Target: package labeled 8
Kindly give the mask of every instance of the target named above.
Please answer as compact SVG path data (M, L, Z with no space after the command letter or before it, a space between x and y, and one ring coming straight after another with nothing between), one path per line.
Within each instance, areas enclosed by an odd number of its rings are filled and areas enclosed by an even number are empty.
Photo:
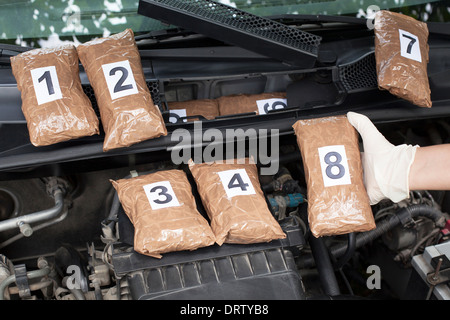
M325 187L351 184L348 163L344 145L336 145L332 146L327 146L318 148L318 152L322 171L322 176Z
M302 120L298 120L293 126L301 153L307 187L308 209L308 220L312 234L316 237L366 231L373 229L375 224L367 193L363 181L363 170L361 160L357 133L354 127L350 124L345 116L336 116Z

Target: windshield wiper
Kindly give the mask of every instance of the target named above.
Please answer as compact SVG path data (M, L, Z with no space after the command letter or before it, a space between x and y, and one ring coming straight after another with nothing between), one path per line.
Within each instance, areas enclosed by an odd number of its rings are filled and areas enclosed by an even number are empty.
M315 24L322 25L326 23L336 23L354 25L367 26L367 19L348 16L319 15L309 15L287 14L277 15L267 16L266 18L288 25L292 25ZM450 35L450 24L445 22L426 22L429 32L433 34Z
M446 35L450 35L450 23L442 22L427 22L427 25L430 33L437 34Z
M10 58L11 56L15 56L21 53L34 49L33 47L25 47L17 45L8 44L2 43L0 43L0 65L9 65L10 63Z
M362 25L366 26L367 22L367 18L361 18L346 16L321 15L312 15L290 14L282 14L278 15L266 16L266 18L285 24L307 24L314 23L312 24L333 23L342 23L347 24Z
M0 44L0 56L6 55L11 56L15 55L34 49L33 47L28 47L16 45L1 43Z

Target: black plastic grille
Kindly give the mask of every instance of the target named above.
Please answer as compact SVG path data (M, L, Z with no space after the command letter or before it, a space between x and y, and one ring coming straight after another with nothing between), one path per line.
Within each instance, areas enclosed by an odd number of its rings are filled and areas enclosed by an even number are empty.
M217 2L206 0L158 0L157 2L163 3L169 6L218 22L223 23L250 33L263 37L297 48L308 51L312 53L317 53L317 47L320 43L320 37L284 25L234 8Z
M147 86L149 90L152 97L153 103L159 107L161 111L162 109L162 104L159 87L159 82L157 81L147 81ZM83 84L82 87L84 92L90 100L93 108L97 116L100 117L100 114L97 102L95 96L94 90L90 84Z
M375 55L376 54L372 53L353 63L340 67L339 72L340 78L344 86L347 91L353 91L371 88L377 88L378 84L377 80Z
M309 64L316 59L321 37L250 13L210 0L140 0L138 12L144 15L180 26L250 50L294 64Z

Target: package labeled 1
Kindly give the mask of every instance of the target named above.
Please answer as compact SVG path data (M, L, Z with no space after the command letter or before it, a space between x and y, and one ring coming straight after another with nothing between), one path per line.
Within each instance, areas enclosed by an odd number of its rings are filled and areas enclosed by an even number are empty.
M17 83L17 86L21 93L22 105L22 110L26 120L31 143L35 146L45 146L86 136L91 136L99 133L99 120L93 109L90 101L82 89L79 73L79 62L77 52L73 45L64 45L51 48L44 48L31 50L10 58L12 71Z
M198 191L211 222L211 227L216 237L216 242L220 245L227 243L247 244L251 243L268 242L272 240L285 238L286 236L279 224L272 215L268 207L259 182L256 165L250 159L240 159L230 163L203 163L197 164L190 160L189 167L196 182Z
M215 243L215 237L206 219L198 212L195 200L192 192L190 183L184 171L175 169L155 172L127 179L110 180L116 190L121 204L126 214L135 228L134 241L134 250L139 253L161 259L163 253L186 250L195 250L201 247L209 246Z
M92 40L78 46L77 51L90 83L93 87L99 108L102 122L105 133L105 138L103 146L104 151L128 146L156 137L168 134L160 110L154 104L144 76L140 55L131 28L111 36Z
M405 15L384 10L376 12L374 23L375 39L375 50L376 66L378 85L380 89L387 90L392 94L398 97L406 100L420 107L432 107L427 70L427 64L429 59L428 32L427 24Z
M293 126L302 157L307 186L308 208L308 219L312 234L316 237L366 231L376 228L367 193L363 181L363 172L358 141L358 136L356 131L345 116L337 116L304 120L298 120Z

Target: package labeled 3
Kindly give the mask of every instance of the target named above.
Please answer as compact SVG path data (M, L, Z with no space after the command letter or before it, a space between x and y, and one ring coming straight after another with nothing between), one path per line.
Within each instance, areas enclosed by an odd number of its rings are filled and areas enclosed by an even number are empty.
M216 241L220 246L224 243L237 243L242 244L266 242L287 237L269 210L259 183L256 165L245 158L245 163L241 164L236 159L234 164L222 163L205 163L197 164L190 160L189 167L196 182L198 191L211 222L211 227L216 237Z
M206 219L198 212L190 184L184 171L175 169L156 172L128 179L110 180L118 194L121 205L135 228L134 243L134 251L157 258L162 258L161 254L174 251L192 250L211 245L215 243L215 237Z
M144 76L139 52L135 42L134 35L130 28L122 32L108 37L95 39L80 45L76 48L96 97L105 133L105 138L103 146L104 151L132 145L139 142L168 134L160 110L154 104Z
M99 123L98 118L93 109L90 101L83 91L79 75L79 62L77 52L74 46L70 45L58 46L60 47L36 49L19 54L10 58L12 71L17 83L17 86L21 93L22 105L22 110L26 119L31 143L35 146L44 146L99 133Z
M308 206L308 218L311 231L315 237L366 231L376 228L367 193L363 183L363 172L360 155L357 132L344 116L299 120L293 126L302 157L307 186Z
M374 22L375 40L375 53L378 84L379 88L387 90L394 95L404 99L420 107L432 107L427 70L427 64L429 59L428 32L427 24L405 15L388 11L382 10L376 13Z

